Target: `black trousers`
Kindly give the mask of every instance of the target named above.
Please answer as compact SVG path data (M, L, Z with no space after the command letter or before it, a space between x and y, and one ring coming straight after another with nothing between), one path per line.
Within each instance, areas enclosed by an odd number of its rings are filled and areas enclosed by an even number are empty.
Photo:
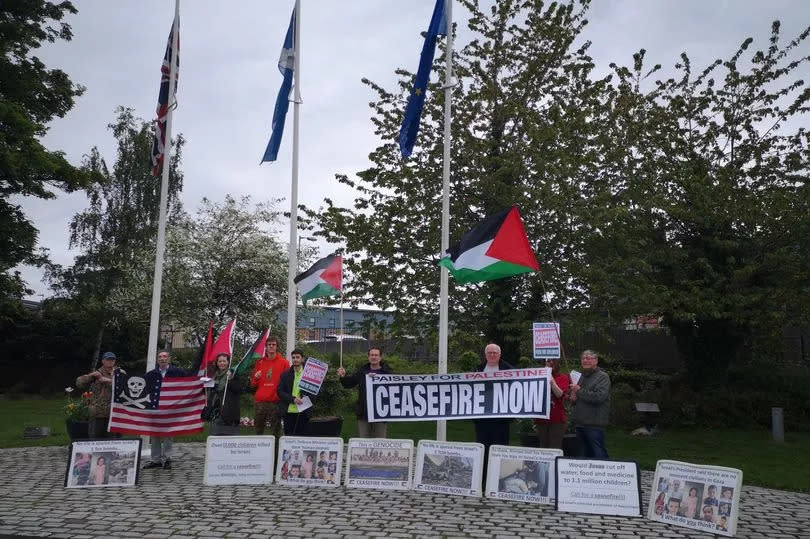
M510 419L481 419L474 422L476 441L484 445L484 459L482 471L482 491L485 487L487 477L489 449L491 445L509 445L509 435Z
M301 413L297 413L285 412L283 422L285 436L307 436L309 433L309 416L308 411Z

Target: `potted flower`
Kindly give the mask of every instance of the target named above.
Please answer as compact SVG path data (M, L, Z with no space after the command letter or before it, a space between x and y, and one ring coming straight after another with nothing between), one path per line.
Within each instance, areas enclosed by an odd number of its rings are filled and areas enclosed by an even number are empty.
M71 386L65 389L68 396L68 401L64 408L66 427L68 435L71 440L86 439L89 437L88 430L89 416L88 403L89 399L93 394L89 391L85 391L80 398L74 401L70 396L74 390Z

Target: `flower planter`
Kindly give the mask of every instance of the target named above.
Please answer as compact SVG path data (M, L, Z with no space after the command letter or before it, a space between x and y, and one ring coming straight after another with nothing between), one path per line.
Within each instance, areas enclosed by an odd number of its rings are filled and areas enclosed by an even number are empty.
M519 432L520 443L522 447L539 447L540 443L538 435L534 432Z
M336 437L341 435L343 420L343 418L339 416L326 416L324 417L315 417L310 419L309 424L309 436L318 437Z
M580 450L579 441L575 433L566 433L563 438L563 448L564 456L569 457L580 457Z
M81 421L67 419L66 422L66 431L71 441L76 440L89 439L89 421L85 420Z

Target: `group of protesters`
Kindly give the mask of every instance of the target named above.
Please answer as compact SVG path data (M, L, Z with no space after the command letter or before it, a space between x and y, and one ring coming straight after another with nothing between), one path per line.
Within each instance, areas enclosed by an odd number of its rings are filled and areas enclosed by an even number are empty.
M281 434L304 436L309 435L309 419L316 396L299 386L303 371L304 355L297 347L290 354L292 365L278 351L278 338L270 336L266 342L264 356L257 360L248 381L236 379L227 354L219 354L208 368L207 375L211 380L203 417L209 421L213 435L237 434L241 419L239 402L241 394L251 388L254 393L254 427L257 435L263 435L266 429L278 438ZM551 368L550 388L552 393L549 419L535 419L535 427L541 447L562 449L567 421L565 402L572 402L572 420L582 456L594 458L609 458L605 443L605 429L608 423L610 407L610 378L598 365L598 356L592 349L581 353L581 375L575 380L560 371L560 359L546 359L546 366ZM91 391L89 438L103 438L108 436L112 383L117 359L114 353L106 351L97 370L77 378L76 386ZM382 359L382 350L376 346L368 350L368 361L350 375L341 365L336 374L344 388L359 388L356 410L359 437L364 438L385 438L387 433L386 422L368 422L366 403L366 376L392 373L391 369ZM486 464L490 445L509 445L510 419L474 419L476 441L484 445ZM151 460L144 468L171 468L172 437L152 437ZM500 345L489 343L484 350L485 359L476 370L484 372L512 369L512 365L501 359ZM192 376L197 374L171 365L168 351L160 350L154 372L164 378Z

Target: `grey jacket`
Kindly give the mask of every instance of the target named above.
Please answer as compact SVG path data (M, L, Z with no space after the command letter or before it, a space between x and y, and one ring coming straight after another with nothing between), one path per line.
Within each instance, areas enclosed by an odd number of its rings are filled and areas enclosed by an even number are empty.
M574 426L603 428L608 425L610 409L610 397L611 383L608 374L600 368L596 368L593 372L583 372L579 381L580 389L577 393L572 418Z

